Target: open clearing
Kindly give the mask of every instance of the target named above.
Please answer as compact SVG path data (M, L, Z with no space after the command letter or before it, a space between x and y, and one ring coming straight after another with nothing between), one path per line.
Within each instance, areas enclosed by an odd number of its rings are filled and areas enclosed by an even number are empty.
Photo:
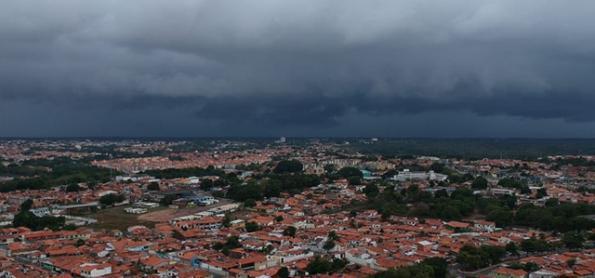
M124 209L129 206L114 207L100 210L94 213L86 214L81 214L83 216L97 219L98 223L90 225L88 226L92 228L113 230L115 229L125 231L128 227L136 225L143 225L152 228L157 223L167 222L173 218L192 214L205 211L211 208L230 203L230 200L222 200L218 203L212 205L178 209L161 206L156 208L148 209L148 212L144 214L130 214L125 212Z
M123 206L124 207L116 207L104 209L100 210L95 213L85 215L85 216L97 219L98 223L90 225L88 226L92 228L113 230L114 229L125 231L128 227L136 225L143 225L149 227L154 227L155 222L148 221L141 219L139 219L139 215L126 213L124 210L127 207ZM165 207L157 207L159 208L150 209L149 212L154 212L166 209L169 209Z
M148 213L140 215L138 219L142 221L157 222L166 222L174 218L182 216L189 215L204 211L219 206L231 203L229 200L220 199L220 202L212 205L206 206L201 206L189 208L173 209L175 208L164 208L160 210L149 211Z

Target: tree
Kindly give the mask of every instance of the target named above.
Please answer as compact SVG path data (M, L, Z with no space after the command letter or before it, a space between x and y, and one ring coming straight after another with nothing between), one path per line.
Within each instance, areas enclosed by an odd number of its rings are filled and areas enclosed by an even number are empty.
M263 198L263 190L262 186L253 181L249 181L248 183L244 185L240 184L236 185L232 185L227 192L227 197L236 201L246 201L247 199L260 200Z
M366 186L363 191L365 195L369 198L373 198L377 196L379 192L378 186L376 184L372 183L367 185Z
M325 172L328 174L332 173L336 171L336 166L333 164L326 164L324 167Z
M277 273L277 277L282 278L289 278L290 273L289 272L288 268L286 267L281 267Z
M47 228L54 230L59 230L64 228L65 222L65 217L61 216L59 217L47 216L39 217L32 213L30 210L33 203L32 200L28 199L21 204L21 209L19 213L14 216L13 221L13 227L27 227L33 230L41 230Z
M226 186L229 184L234 183L238 183L237 176L228 176L228 179L220 178L212 182L212 187L221 188ZM207 181L207 185L208 187L208 183Z
M324 249L328 251L332 250L335 246L336 245L334 241L330 239L328 240L324 243L323 248Z
M563 235L562 240L562 241L567 248L574 249L582 248L585 239L582 233L577 231L571 231L573 232L568 232Z
M200 181L200 189L205 190L203 191L208 191L212 188L214 187L214 182L210 179L207 178Z
M111 193L109 194L103 195L99 200L100 204L101 204L105 206L110 206L115 204L116 203L123 202L125 199L124 195Z
M505 249L501 247L493 246L489 246L485 245L478 248L473 246L466 245L462 247L459 253L456 258L456 260L464 269L469 270L474 270L486 267L495 264L499 263L501 258L505 255Z
M26 199L20 206L20 210L21 212L28 211L31 209L33 204L33 200L29 199Z
M225 214L223 219L222 221L222 225L225 227L230 227L231 225L232 218L230 214L226 213L228 214Z
M518 249L517 245L513 242L511 241L505 246L505 250L511 254L512 255L519 255L518 250Z
M79 247L84 245L85 243L86 242L82 239L78 239L75 244L75 246Z
M523 187L527 185L527 183L516 178L503 178L499 180L498 185L509 188L521 189Z
M224 247L226 247L230 249L233 249L241 247L241 243L239 241L239 237L235 236L232 236L228 237L224 245Z
M554 207L559 205L559 200L556 198L550 198L546 200L545 205L547 207Z
M296 160L281 160L276 166L273 171L273 172L278 174L287 173L299 173L303 171L303 165L300 161Z
M288 226L288 228L287 226L283 232L283 235L286 236L288 236L295 237L297 230L296 228L292 226Z
M347 261L340 259L335 258L331 261L325 258L318 256L308 264L307 269L308 274L311 275L323 273L333 273L341 270L347 265Z
M269 254L271 254L275 248L272 244L268 244L261 248L261 250L262 252L268 255Z
M535 263L531 262L527 262L523 267L524 270L528 272L532 272L536 271L540 269L540 266Z
M66 188L66 192L77 192L81 190L79 189L81 189L79 185L75 183L71 184L69 184Z
M336 241L337 240L339 240L339 236L337 235L335 231L330 231L327 236L328 239Z
M377 278L408 278L412 277L417 278L426 278L439 277L441 278L445 276L438 276L434 273L434 269L430 265L423 263L412 265L404 267L400 267L395 269L390 269L386 271L378 272L370 277Z
M178 240L182 241L186 239L185 237L179 230L175 229L174 229L172 233L172 237Z
M277 180L270 180L265 183L265 184L263 193L264 197L279 197L282 191L280 182Z
M484 245L479 248L488 255L490 260L490 264L495 264L499 263L501 258L506 254L506 249L498 246L497 246Z
M544 197L548 196L547 193L547 192L546 188L541 188L537 190L537 192L536 197L540 199Z
M245 227L246 231L249 232L253 232L259 230L260 230L260 226L257 223L249 221L250 222L246 222Z
M514 209L516 207L517 201L517 197L514 195L503 195L505 196L501 196L500 199L503 203L505 205L510 209Z
M177 198L175 194L167 194L169 195L165 195L160 201L160 204L164 206L168 206L172 204L174 200L178 199Z
M439 190L434 193L434 197L438 199L439 198L448 198L448 193L445 189L441 189Z
M213 197L220 198L224 198L225 194L223 191L217 190L218 191L214 191L211 193Z
M550 249L550 245L545 241L540 239L534 238L527 239L522 241L521 244L521 250L531 253L532 252L541 252L546 251Z
M430 171L431 170L437 173L442 173L445 169L444 164L438 162L434 162L430 167Z
M498 227L504 227L508 226L513 223L512 222L513 218L513 214L510 210L500 208L502 209L498 209L494 210L487 215L486 219L490 221L494 221Z
M448 272L448 263L444 258L436 257L433 257L422 260L422 264L424 264L430 266L433 270L434 278L444 278L447 276Z
M358 169L354 167L343 167L338 171L338 175L343 178L357 177L362 178L363 178L363 173Z
M329 271L330 269L330 263L329 261L318 256L307 265L307 271L309 275L312 275L320 273L325 273Z
M480 177L475 178L471 185L473 189L486 189L488 184L487 180L483 177L479 176Z
M156 182L152 182L148 184L147 189L147 190L152 191L159 191L160 189L160 187L158 183Z
M525 194L527 195L531 193L531 191L528 185L524 185L519 188L521 194Z
M349 184L352 185L359 185L363 182L361 182L362 179L360 177L356 176L352 176L347 178Z
M256 206L256 201L253 199L248 199L244 201L244 206L247 207L252 207Z

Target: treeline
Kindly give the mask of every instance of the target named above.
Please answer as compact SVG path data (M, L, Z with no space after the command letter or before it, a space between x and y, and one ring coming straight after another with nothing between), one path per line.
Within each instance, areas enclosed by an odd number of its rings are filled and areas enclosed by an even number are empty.
M307 265L307 271L309 275L321 274L328 273L335 273L343 270L348 263L346 260L337 258L328 259L328 258L317 256Z
M255 201L271 197L279 197L282 192L296 193L300 193L306 188L312 187L320 184L320 177L316 175L303 174L303 166L301 162L297 160L282 160L274 167L272 171L258 176L244 184L235 183L230 186L226 193L226 197L234 200L243 202L248 206L252 206Z
M481 246L477 247L467 245L462 247L458 254L456 258L457 263L459 263L464 270L475 270L499 263L502 257L506 256L506 249L502 247L486 245Z
M456 258L456 262L460 264L462 269L471 271L483 268L500 263L501 259L507 254L515 256L520 256L519 250L529 253L537 253L555 250L565 247L574 250L582 248L587 239L593 240L594 233L580 232L573 231L564 234L561 241L549 242L542 238L534 237L522 240L519 246L513 242L508 243L505 247L484 245L477 247L467 245L461 248ZM533 264L527 264L523 265L517 264L514 268L522 268L528 271L535 271L540 267Z
M364 154L371 154L375 155L380 154L386 157L398 157L422 155L431 155L441 157L454 157L467 159L500 158L534 159L549 155L569 154L570 155L591 154L595 153L595 140L591 139L414 139L383 139L372 144L354 143L349 145L348 148Z
M10 164L5 167L0 161L0 176L16 177L23 176L29 177L44 174L48 172L48 169L37 166L27 165Z
M194 168L174 169L152 170L144 171L143 173L156 178L163 179L169 179L189 177L194 176L198 177L205 176L225 176L225 172L220 169L216 169L212 166L205 168Z
M41 160L29 162L27 165L31 167L48 167L52 171L38 172L36 176L28 178L17 178L13 180L0 183L0 192L7 192L16 190L39 189L47 189L51 187L84 182L89 183L101 183L109 181L113 175L117 175L117 172L107 169L92 166L86 162L79 161L66 158L57 158L53 160Z
M593 160L587 160L586 158L582 157L574 157L572 158L564 158L553 160L551 160L547 158L540 159L539 162L548 163L553 163L555 164L555 168L558 168L562 166L569 165L580 167L595 167L595 161Z
M377 273L371 276L373 278L408 278L412 277L421 278L442 278L447 277L448 271L448 264L446 260L442 258L434 257L436 258L428 258L424 260L420 263L409 266L392 269L385 271Z
M514 214L513 222L509 224L514 225L525 226L537 228L544 230L551 230L563 232L578 230L589 230L595 228L595 221L582 216L595 213L595 207L591 205L563 203L561 204L554 204L548 207L537 207L531 204L521 206ZM507 226L506 220L496 218L493 220L498 220L503 226Z
M30 210L32 206L33 202L30 198L21 204L20 211L18 214L16 214L13 220L13 227L26 227L32 230L41 230L47 228L54 230L59 230L64 228L65 224L65 217L61 216L59 217L47 216L39 217L32 213Z
M399 191L395 187L389 186L385 187L381 193L373 194L368 194L369 204L380 213L385 220L392 215L410 216L436 218L447 220L459 220L473 213L476 205L476 199L471 190L465 189L459 189L455 191L449 196L445 190L436 192L434 196L429 192L420 190L417 186L414 185ZM365 190L367 192L376 192L368 188L375 185L368 185Z
M312 187L320 184L320 179L317 175L297 174L270 174L265 176L258 183L254 180L249 181L247 184L235 184L230 187L227 192L226 197L237 201L256 200L261 200L266 197L279 197L282 192L300 193L302 191L306 188Z
M582 216L586 215L595 214L595 206L583 204L560 203L555 199L548 200L545 207L538 207L531 204L526 204L519 207L515 196L503 196L499 198L484 198L474 195L470 189L457 189L449 196L445 190L438 191L433 194L421 190L414 185L402 190L396 190L395 187L387 186L381 193L373 183L363 190L368 196L369 205L380 213L385 220L392 215L411 216L425 218L439 218L445 220L460 220L475 213L480 213L486 216L487 220L494 221L498 227L505 227L515 225L562 232L578 230L589 230L595 228L595 221Z

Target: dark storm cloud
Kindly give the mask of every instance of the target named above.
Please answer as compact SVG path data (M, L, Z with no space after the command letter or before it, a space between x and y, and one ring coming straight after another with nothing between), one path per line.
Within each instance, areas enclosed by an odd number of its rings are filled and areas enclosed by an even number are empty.
M342 126L355 114L370 121L359 125L371 125L388 115L420 115L426 113L469 113L486 119L500 116L539 120L548 119L570 122L595 122L595 35L594 2L589 0L565 1L462 1L329 0L305 1L219 1L213 0L141 1L7 0L0 5L0 101L53 107L94 116L105 124L125 124L115 117L131 117L131 125L148 125L148 119L180 119L184 126L235 127L241 134L243 126L281 129L288 126L316 130Z

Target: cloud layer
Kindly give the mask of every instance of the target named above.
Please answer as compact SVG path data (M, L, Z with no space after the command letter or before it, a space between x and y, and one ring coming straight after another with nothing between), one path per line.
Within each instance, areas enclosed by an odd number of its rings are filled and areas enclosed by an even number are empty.
M462 120L474 117L506 132L505 136L520 135L502 127L519 120L549 122L558 129L545 136L554 136L564 129L562 136L595 136L594 132L585 132L595 121L595 36L595 2L589 0L465 1L396 0L236 1L203 0L161 1L145 0L141 1L7 0L0 7L0 98L5 127L0 136L37 134L34 130L48 117L56 125L55 134L43 132L38 135L88 135L77 121L108 127L106 135L235 135L302 131L307 135L357 135L361 133L398 136L402 133L382 132L388 118L403 118L420 123L431 114ZM160 132L151 127L157 120L169 127ZM363 119L349 132L347 127L354 119ZM462 130L463 136L490 135ZM535 124L533 135L540 136L540 124ZM411 127L401 135L417 135ZM378 125L373 131L369 131L369 125ZM202 130L187 133L186 128Z

